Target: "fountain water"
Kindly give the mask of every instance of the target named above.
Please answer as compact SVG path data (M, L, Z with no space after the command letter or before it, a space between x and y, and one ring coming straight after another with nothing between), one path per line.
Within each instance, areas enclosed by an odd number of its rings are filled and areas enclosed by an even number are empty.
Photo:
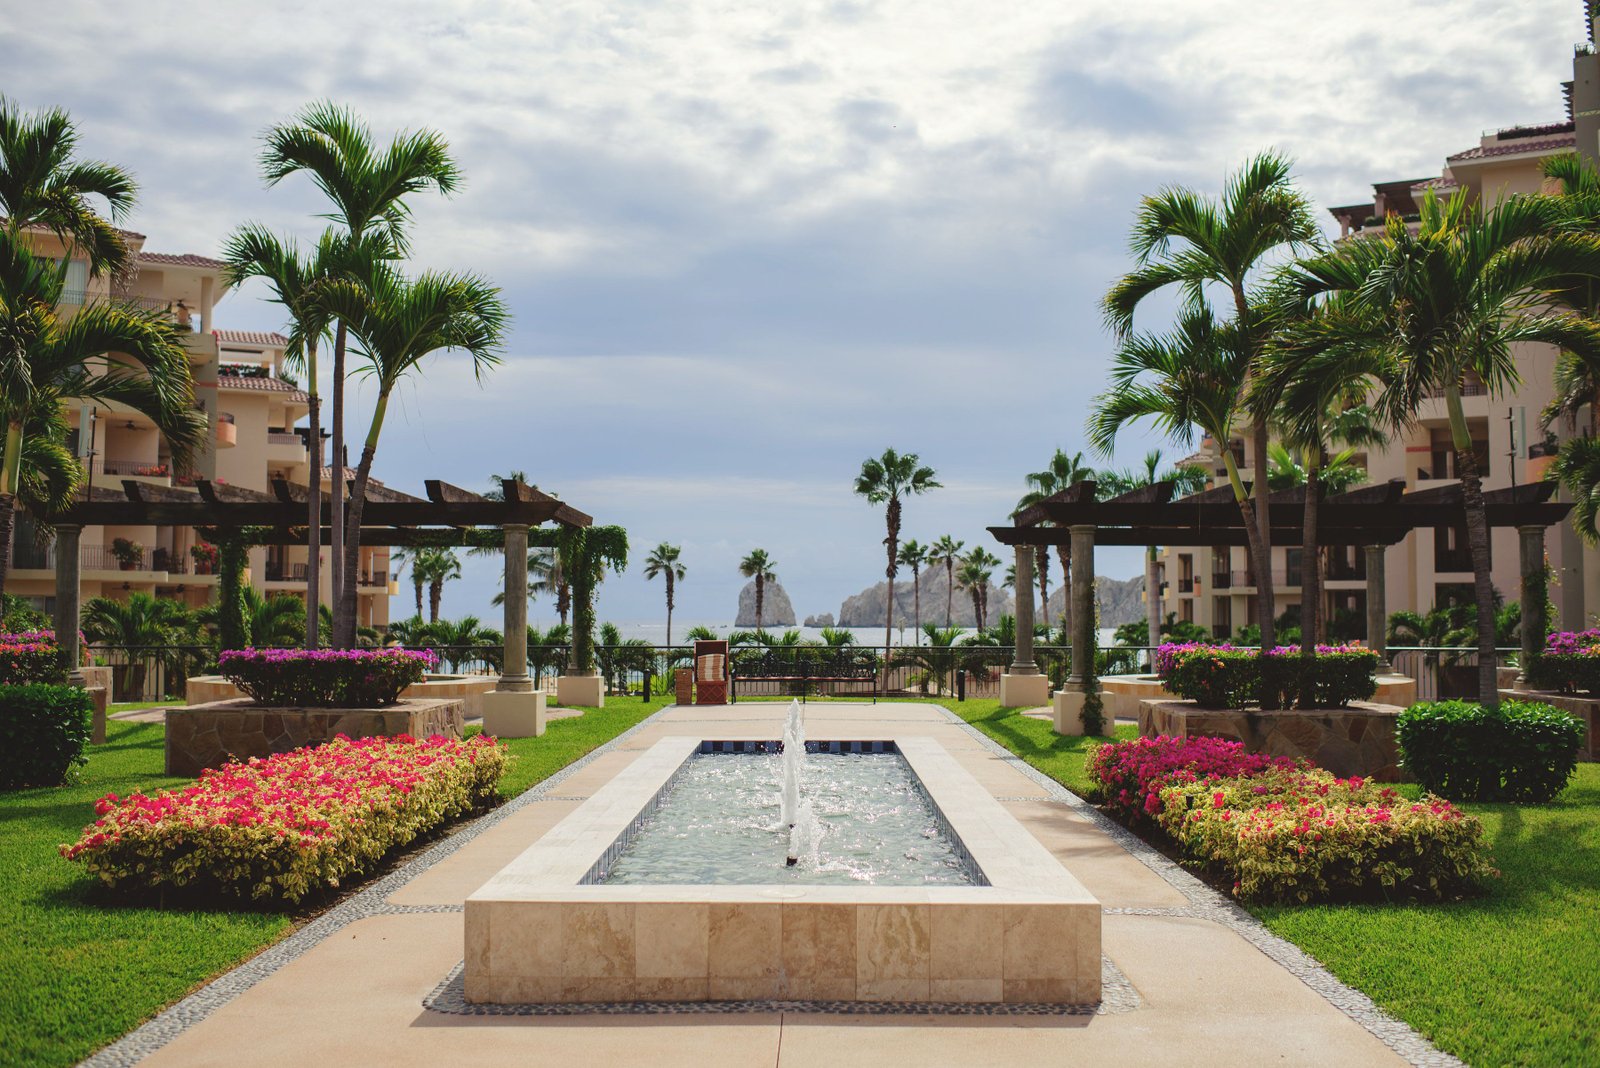
M796 866L809 834L810 826L814 821L808 805L802 805L799 788L800 775L805 753L805 736L804 723L798 701L791 701L786 718L783 736L781 822L789 834L787 866Z

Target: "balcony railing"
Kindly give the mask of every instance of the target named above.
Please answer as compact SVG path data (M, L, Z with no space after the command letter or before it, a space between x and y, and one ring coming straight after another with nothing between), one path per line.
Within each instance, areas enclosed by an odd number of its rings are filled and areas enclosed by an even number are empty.
M269 431L267 435L268 444L296 446L304 447L304 443L299 435L291 432Z
M1326 575L1327 579L1335 581L1365 580L1367 573L1364 554L1362 554L1354 564L1342 559L1334 559L1329 562Z
M303 563L293 564L276 563L269 560L265 569L265 580L269 582L297 581L304 582L307 578L307 565Z
M165 477L171 477L171 464L120 460L97 460L93 466L96 473L117 476Z
M1283 588L1298 588L1301 584L1301 571L1297 568L1284 571L1275 571L1271 573L1271 580L1274 587ZM1256 578L1253 571L1233 571L1231 575L1232 586L1256 586Z
M1213 574L1212 579L1212 586L1213 590L1228 589L1232 587L1232 573L1227 571L1220 571Z
M1192 577L1178 579L1178 593L1190 593L1194 592L1196 580Z

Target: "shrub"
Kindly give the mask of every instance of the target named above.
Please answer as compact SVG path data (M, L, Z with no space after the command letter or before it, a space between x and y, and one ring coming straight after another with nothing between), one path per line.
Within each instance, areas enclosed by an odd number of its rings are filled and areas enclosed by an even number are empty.
M1377 656L1369 650L1352 646L1318 646L1315 655L1306 659L1295 646L1280 646L1267 653L1229 646L1185 643L1163 645L1157 652L1157 669L1167 690L1207 708L1238 708L1259 702L1276 707L1343 707L1352 700L1370 697L1376 689Z
M210 770L189 787L121 799L111 793L96 803L97 820L60 852L115 889L188 887L243 898L295 901L370 868L384 853L490 801L509 758L492 738L414 740L407 736L349 739L341 735L329 744Z
M1159 794L1164 786L1183 782L1209 782L1224 778L1255 776L1271 769L1290 769L1301 765L1291 758L1248 753L1241 742L1208 737L1183 738L1162 736L1101 745L1091 750L1087 763L1087 773L1105 807L1131 821L1156 813L1160 809Z
M83 751L90 737L91 698L85 689L70 686L37 683L22 685L0 685L0 789L10 790L28 786L54 786L62 783L70 770L85 763Z
M1401 898L1439 899L1466 893L1495 873L1482 852L1480 822L1434 796L1412 803L1393 790L1356 778L1341 780L1320 769L1273 769L1255 777L1181 783L1160 790L1158 822L1192 861L1217 866L1232 875L1234 895L1246 900L1296 902Z
M1533 689L1569 693L1600 694L1600 653L1587 651L1545 652L1531 658L1526 671L1527 684Z
M0 634L0 685L17 685L31 683L61 684L67 681L65 661L51 631L33 631L13 634Z
M1540 703L1505 702L1491 709L1466 701L1440 701L1412 705L1397 720L1397 736L1403 768L1428 789L1454 800L1500 800L1516 802L1548 802L1563 789L1574 772L1585 729L1580 721L1568 713Z
M353 650L246 649L222 651L219 656L220 671L246 693L263 705L318 707L370 707L394 703L405 688L424 679L426 671L439 663L434 652L395 649Z

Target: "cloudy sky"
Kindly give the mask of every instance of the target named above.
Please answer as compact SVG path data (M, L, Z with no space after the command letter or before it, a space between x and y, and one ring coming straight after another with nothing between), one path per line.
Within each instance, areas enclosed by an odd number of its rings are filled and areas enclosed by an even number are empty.
M1272 146L1292 154L1307 190L1323 206L1361 201L1374 180L1428 176L1488 128L1564 118L1560 88L1583 23L1578 0L1347 0L1336 5L1237 0L997 5L983 0L589 2L105 3L61 0L0 10L0 90L25 106L64 105L79 122L85 153L131 167L144 190L131 227L149 235L149 250L214 254L231 227L250 218L311 237L321 205L307 180L264 189L255 165L261 131L315 98L354 106L381 133L430 125L448 136L468 179L457 197L415 199L415 265L480 271L502 286L515 316L504 365L482 389L455 357L438 357L390 416L377 458L380 477L410 491L432 476L471 486L514 467L597 517L627 526L637 559L662 539L681 545L690 576L680 590L680 620L728 620L738 588L737 560L752 547L766 547L801 614L826 611L881 576L882 514L849 493L860 460L889 446L922 454L946 487L907 506L906 534L926 540L945 533L998 550L986 534L1056 447L1076 450L1109 350L1095 301L1126 264L1125 233L1138 197L1170 182L1211 190L1248 154ZM636 565L602 587L601 617L632 621L661 615L661 590ZM497 584L493 567L475 562L446 596L446 613L483 612ZM219 306L219 326L277 329L277 310L248 288ZM1104 553L1102 573L1137 574L1137 551ZM1153 441L1130 434L1115 459L1133 463Z

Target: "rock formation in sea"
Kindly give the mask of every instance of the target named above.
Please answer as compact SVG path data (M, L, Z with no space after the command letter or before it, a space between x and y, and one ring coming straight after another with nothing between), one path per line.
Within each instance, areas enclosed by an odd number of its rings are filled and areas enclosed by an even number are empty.
M831 628L835 626L834 614L830 612L825 612L819 615L807 615L803 622L803 626L809 628Z
M838 626L857 627L884 626L887 606L887 582L880 582L844 600L838 616ZM921 622L945 626L947 579L945 569L941 567L924 569L921 578ZM915 600L911 573L907 569L895 580L896 626L912 627ZM958 587L950 603L950 619L952 626L975 627L975 613L970 592ZM1012 598L1008 592L991 585L989 592L988 617L992 625L1001 615L1012 612Z
M1143 620L1145 611L1142 597L1145 579L1140 575L1127 579L1115 579L1104 576L1096 576L1096 595L1098 604L1099 626L1103 628L1113 628L1124 623ZM1066 591L1053 584L1049 601L1051 626L1058 626L1064 609ZM1173 605L1163 605L1164 612L1175 610ZM1052 577L1059 578L1059 571L1054 571Z
M775 627L792 627L797 625L797 618L789 597L781 584L773 580L767 580L764 585L762 628L767 629ZM755 583L752 579L742 589L739 596L735 626L743 628L756 626L755 611Z

